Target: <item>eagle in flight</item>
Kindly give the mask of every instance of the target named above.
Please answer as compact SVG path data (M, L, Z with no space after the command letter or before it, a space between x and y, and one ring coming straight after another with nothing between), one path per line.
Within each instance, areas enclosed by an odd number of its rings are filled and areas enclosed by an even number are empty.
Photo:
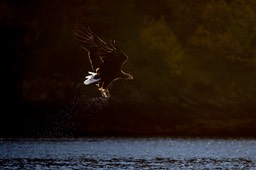
M88 84L96 83L100 92L101 92L102 96L106 97L110 97L110 93L108 89L109 85L114 81L120 79L133 79L133 76L123 71L122 67L129 57L123 52L120 49L117 45L115 40L111 40L110 43L106 43L89 28L82 27L81 29L76 32L76 38L80 43L83 49L87 51L91 65L93 71L89 71L84 82L85 85L90 85Z

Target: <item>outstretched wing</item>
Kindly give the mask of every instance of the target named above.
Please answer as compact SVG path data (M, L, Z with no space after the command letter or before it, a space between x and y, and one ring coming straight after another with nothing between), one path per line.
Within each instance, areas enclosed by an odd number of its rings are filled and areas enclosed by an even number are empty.
M87 28L81 27L76 33L76 38L80 43L83 49L87 51L88 53L91 64L93 70L95 70L100 67L103 62L103 61L99 53L103 49L107 48L106 42L105 42L97 36L91 31L89 27ZM109 50L111 49L106 49L106 51Z
M89 27L87 28L82 27L76 34L76 38L81 44L81 45L88 53L91 64L93 70L97 70L101 73L104 74L105 72L109 72L120 71L122 66L127 59L127 56L120 50L115 41L116 40L110 41L110 44L108 44L99 37L93 33Z
M106 45L112 50L110 51L106 51L104 50L100 51L101 59L102 57L103 62L100 68L100 72L104 74L105 73L111 74L114 76L120 73L123 65L126 61L128 59L127 55L120 50L115 41L116 40L114 40L110 41L110 44Z

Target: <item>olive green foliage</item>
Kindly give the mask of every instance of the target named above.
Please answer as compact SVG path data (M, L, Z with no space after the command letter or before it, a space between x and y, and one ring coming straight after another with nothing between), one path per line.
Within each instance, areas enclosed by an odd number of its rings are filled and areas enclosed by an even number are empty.
M69 107L68 111L75 126L81 134L86 132L104 134L115 132L119 134L125 133L130 134L134 132L145 134L175 134L200 135L203 130L215 135L221 132L234 135L236 130L242 133L251 129L256 129L253 123L256 117L255 97L256 78L256 5L255 1L233 0L183 0L162 0L158 1L136 0L71 0L31 1L27 0L23 2L7 1L0 2L0 17L2 41L5 45L1 57L6 59L7 63L2 69L4 80L7 84L1 86L5 89L2 95L7 97L7 103L25 103L36 108L40 106L58 109L59 105ZM75 32L82 26L89 27L99 36L106 41L115 39L120 48L130 57L123 67L123 70L133 75L135 80L121 80L114 83L110 86L111 98L108 105L97 111L99 119L94 119L82 116L89 110L81 109L82 105L87 105L90 98L99 96L95 85L85 86L83 82L87 73L91 68L87 53L83 50L75 39ZM52 114L42 110L41 115ZM73 105L74 98L78 104Z

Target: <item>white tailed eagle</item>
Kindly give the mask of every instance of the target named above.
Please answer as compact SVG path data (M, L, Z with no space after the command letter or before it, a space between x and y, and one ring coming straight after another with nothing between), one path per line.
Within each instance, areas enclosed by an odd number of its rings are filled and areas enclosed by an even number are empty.
M89 75L86 76L86 80L84 82L85 86L93 83L97 83L98 88L101 93L104 97L110 97L110 94L108 88L111 83L116 80L121 79L133 79L133 76L129 74L122 71L122 67L129 57L123 52L119 48L116 43L115 40L111 40L109 44L104 41L99 37L93 33L89 27L87 28L82 27L79 31L76 32L76 38L80 43L83 49L85 49L88 53L89 58L93 72L89 71Z

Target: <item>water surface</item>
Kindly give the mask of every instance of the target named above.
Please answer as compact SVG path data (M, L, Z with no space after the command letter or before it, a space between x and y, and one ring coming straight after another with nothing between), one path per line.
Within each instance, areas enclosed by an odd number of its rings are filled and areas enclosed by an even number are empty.
M183 139L161 138L88 138L84 139L44 139L0 140L0 169L256 169L256 140L251 139Z

